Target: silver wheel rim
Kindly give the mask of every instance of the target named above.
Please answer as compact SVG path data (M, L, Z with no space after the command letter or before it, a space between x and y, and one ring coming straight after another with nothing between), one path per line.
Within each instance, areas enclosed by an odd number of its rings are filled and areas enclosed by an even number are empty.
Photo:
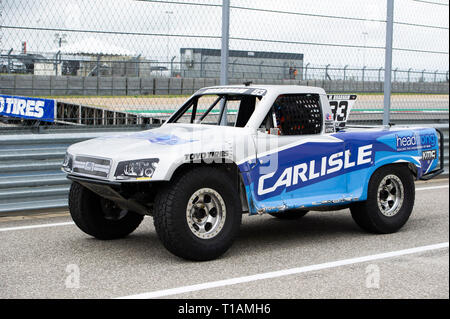
M384 216L391 217L397 214L401 208L403 203L404 197L404 190L403 185L400 179L395 175L386 175L380 183L378 189L377 193L377 197L378 207Z
M214 190L209 188L203 188L196 191L189 199L186 211L186 217L189 228L194 235L202 239L209 239L215 237L222 229L224 225L226 217L226 210L224 201L220 194Z

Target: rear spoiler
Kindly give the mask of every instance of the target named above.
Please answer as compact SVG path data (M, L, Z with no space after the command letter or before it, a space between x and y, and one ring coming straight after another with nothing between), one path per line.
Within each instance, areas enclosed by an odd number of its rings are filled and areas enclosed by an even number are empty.
M345 127L345 125L351 110L357 98L357 95L327 95L331 109L336 129L340 127L340 128Z

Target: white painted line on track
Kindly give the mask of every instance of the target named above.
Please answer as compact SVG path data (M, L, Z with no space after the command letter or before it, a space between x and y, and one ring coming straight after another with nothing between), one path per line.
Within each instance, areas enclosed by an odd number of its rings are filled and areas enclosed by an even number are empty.
M354 258L341 260L313 265L270 272L247 276L234 278L211 282L192 285L162 290L131 295L118 298L119 299L146 299L163 297L202 290L239 284L260 280L281 277L289 275L297 274L349 265L383 259L396 257L433 250L447 248L449 247L449 241L441 243L401 250Z
M441 186L436 186L424 187L416 188L416 191L429 190L438 189L449 188L449 185L439 185Z
M64 222L62 223L42 224L37 225L21 226L16 227L0 228L0 232L12 231L19 230L34 229L39 228L54 227L63 226L74 225L74 222Z

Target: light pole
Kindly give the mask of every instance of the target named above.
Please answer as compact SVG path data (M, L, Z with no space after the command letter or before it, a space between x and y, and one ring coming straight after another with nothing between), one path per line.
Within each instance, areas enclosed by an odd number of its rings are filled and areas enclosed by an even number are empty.
M55 33L55 38L54 42L57 43L59 49L62 45L63 44L67 43L67 34L65 34ZM61 63L59 62L58 61L58 57L60 61L61 59L61 51L59 50L57 54L55 56L55 64L54 62L55 70L55 75L58 75L58 63ZM97 71L98 73L98 70Z
M367 40L368 32L363 32L362 34L364 37L364 43L363 60L363 66L367 65L366 64L366 52Z
M221 42L220 77L220 85L228 85L228 69L229 61L228 63L229 55L229 37L230 15L230 0L222 0L222 23ZM220 126L227 126L227 106L224 99L222 97L220 108Z
M11 73L11 54L13 50L13 48L11 48L8 52L8 74Z
M343 75L343 80L345 83L346 79L346 71L349 65L345 65L343 69L344 74Z
M305 77L304 75L305 81L307 81L307 76L308 68L310 64L311 63L307 63L305 67Z
M345 65L343 69L344 74L343 75L343 91L345 91L346 74L346 71L349 65Z
M327 65L326 65L325 69L325 73L324 80L327 80L327 78L331 80L331 79L328 73L328 70L330 66L330 64L329 64Z
M176 56L173 56L170 61L170 77L173 77L174 72L173 71L173 65L174 61L176 58Z
M384 87L383 92L384 92L383 103L384 107L383 116L383 125L385 126L389 125L390 121L391 96L392 86L391 80L392 74L392 56L393 34L394 6L394 0L387 0L386 25L385 65Z
M364 90L365 75L366 66L364 65L362 69L362 80L363 92Z
M262 79L263 78L262 73L262 66L264 63L264 61L261 61L260 65L259 63L259 67L260 79Z
M168 11L168 10L164 12L167 16L167 38L166 55L166 60L168 64L169 62L169 56L170 56L169 52L169 48L170 34L169 35L170 29L170 15L174 14L173 13L173 11Z
M237 58L235 59L231 62L232 67L231 78L234 78L235 68L235 64L238 60Z
M55 38L54 42L57 43L59 48L61 48L62 44L68 43L67 42L67 34L63 34L55 33Z

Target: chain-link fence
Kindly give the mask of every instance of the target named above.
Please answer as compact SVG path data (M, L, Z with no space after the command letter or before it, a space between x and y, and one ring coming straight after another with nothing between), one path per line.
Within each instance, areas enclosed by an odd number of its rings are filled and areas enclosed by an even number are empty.
M3 98L2 126L36 124L36 118L7 113L6 99L18 96L48 98L55 111L48 119L51 124L72 125L138 125L163 121L191 94L200 88L219 84L221 67L222 1L183 0L175 1L88 0L70 1L44 0L0 0L0 94ZM323 87L329 93L358 93L359 97L350 119L360 121L380 121L383 109L383 96L386 29L386 1L370 0L268 1L231 0L228 77L231 84L247 81L265 84L297 84ZM392 87L392 120L399 122L430 121L448 121L449 97L448 49L449 45L449 3L443 0L395 0Z

